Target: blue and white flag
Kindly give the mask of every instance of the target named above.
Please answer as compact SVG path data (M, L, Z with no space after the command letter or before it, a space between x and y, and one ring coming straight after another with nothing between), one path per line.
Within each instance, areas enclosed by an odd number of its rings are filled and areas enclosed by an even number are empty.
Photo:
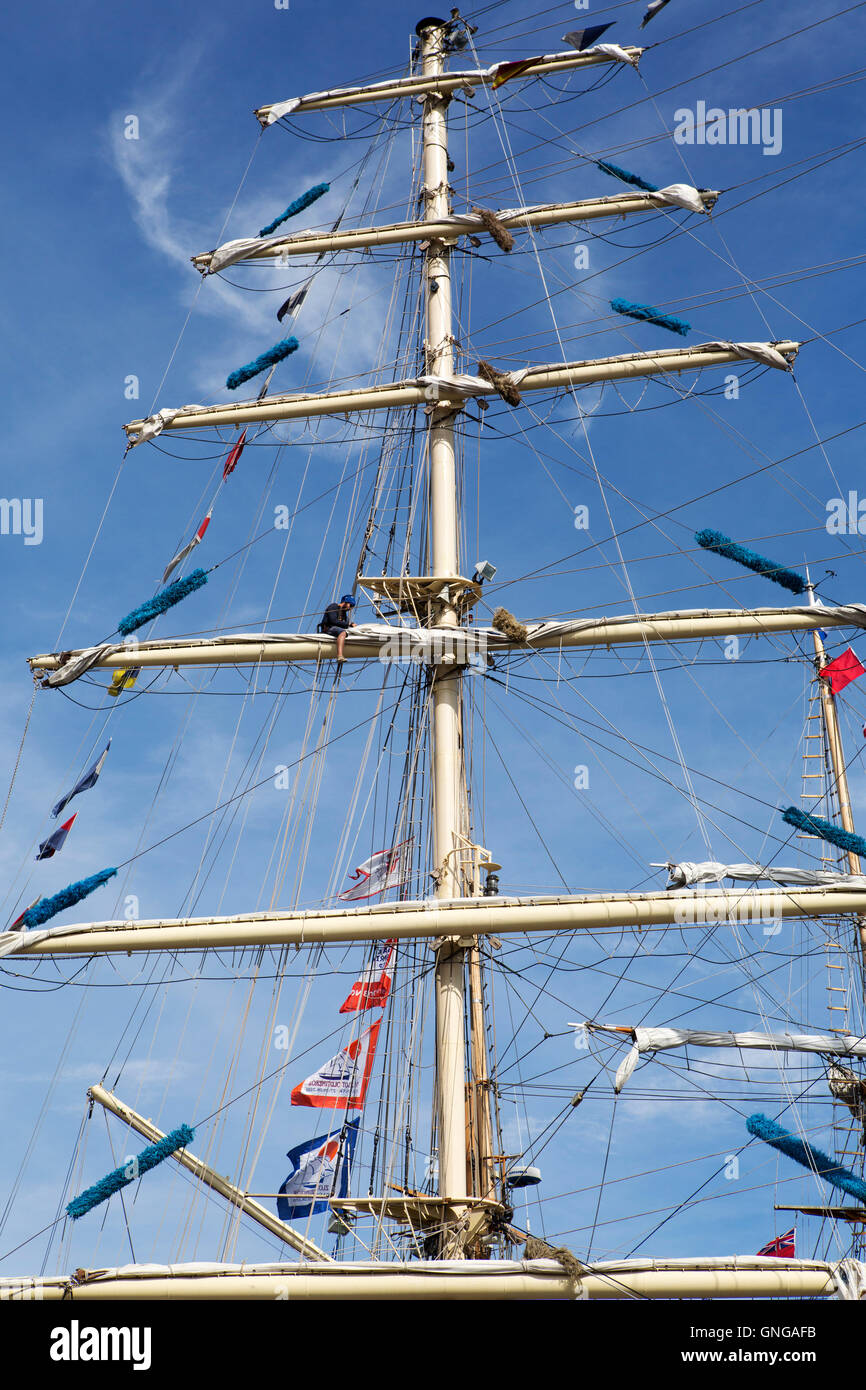
M78 794L91 788L96 784L111 745L110 738L106 748L97 760L83 775L76 783L69 793L60 799L52 809L50 815L54 818L58 817L70 801Z
M358 1132L359 1119L350 1122L341 1129L313 1139L290 1150L287 1155L293 1166L293 1171L280 1188L281 1195L277 1201L278 1214L281 1220L289 1222L296 1218L322 1213L328 1209L328 1199L332 1197L342 1198L348 1195L351 1169Z

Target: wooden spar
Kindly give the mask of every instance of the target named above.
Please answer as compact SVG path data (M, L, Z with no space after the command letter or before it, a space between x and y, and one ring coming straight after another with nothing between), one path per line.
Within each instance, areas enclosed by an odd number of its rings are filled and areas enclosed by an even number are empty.
M518 650L554 650L570 648L610 647L636 643L666 643L734 635L757 636L855 625L846 609L796 608L696 610L691 612L640 615L623 618L603 618L571 631L531 634ZM301 634L283 637L207 639L166 639L141 642L134 649L134 665L144 667L204 666L315 662L332 658L333 639ZM349 634L345 649L346 660L384 659L381 643L407 630L395 628L383 634L381 642ZM32 671L55 671L63 664L60 653L44 653L27 659ZM128 663L132 659L127 649L119 647L98 658L91 669L116 667L126 651ZM486 638L486 649L491 655L518 649L514 643L496 633ZM62 654L67 660L80 654L80 650Z
M426 71L403 78L374 85L361 85L301 96L291 114L330 109L345 105L357 105L381 100L386 101L423 95L427 93L444 95L455 91L484 85L493 81L496 73L482 70L446 73ZM618 61L613 56L601 53L574 51L541 56L520 75L528 77ZM255 115L264 128L281 117L275 113L282 103L268 103L256 109ZM640 47L623 45L623 51L636 62L645 50Z
M573 1281L556 1261L414 1261L401 1264L333 1264L314 1266L198 1265L150 1266L78 1271L74 1279L56 1275L29 1279L0 1278L0 1300L81 1301L231 1300L356 1301L599 1300L745 1298L832 1298L837 1293L836 1270L840 1267L832 1262L748 1256L613 1261L594 1264Z
M277 258L335 252L434 239L451 240L480 230L470 216L462 226L458 215L453 220L401 222L366 228L343 229L332 232L310 232L263 240L260 245L251 246L240 263ZM496 213L498 220L513 231L609 217L620 217L667 208L673 211L677 210L657 193L636 192L616 194L571 202ZM191 256L192 264L204 274L209 269L214 251ZM715 190L696 190L708 211L712 208L720 195Z
M785 1205L774 1204L774 1211L794 1211L806 1215L815 1215L824 1218L837 1219L866 1224L866 1207Z
M325 415L336 415L430 404L429 387L408 381L332 392L274 395L265 398L204 407L188 406L162 426L166 430L190 430L276 420L302 419ZM520 381L520 391L551 390L695 370L726 365L744 360L734 350L699 344L692 348L669 348L532 368ZM795 340L780 340L769 343L790 362L801 347ZM439 396L439 405L460 408L465 402L465 397L450 398L443 388ZM141 418L122 427L132 441L146 422ZM479 389L479 396L495 394L492 387L488 393Z
M151 950L217 949L226 947L334 944L420 938L466 938L527 932L626 930L644 931L677 925L682 929L705 926L709 922L761 923L791 917L811 918L866 913L866 889L844 887L761 890L757 892L661 892L580 896L525 900L498 898L422 902L346 911L277 912L202 918L103 921L57 930L56 935L24 932L10 956L117 954Z
M273 1215L265 1208L186 1149L174 1152L173 1157L205 1185L215 1191L262 1226L308 1259L331 1263L331 1257L312 1242ZM93 1085L87 1094L105 1109L116 1115L151 1142L159 1142L165 1134L100 1085Z

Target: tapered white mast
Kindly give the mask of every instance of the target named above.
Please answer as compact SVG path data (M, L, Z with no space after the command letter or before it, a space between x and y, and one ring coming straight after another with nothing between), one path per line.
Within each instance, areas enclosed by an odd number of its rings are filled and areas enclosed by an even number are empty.
M435 977L440 1196L458 1198L467 1195L466 1152L464 1013L464 949L446 938L437 951ZM448 899L464 895L459 873L458 838L465 829L462 817L466 803L461 743L461 675L449 667L431 670L432 694L433 838L437 896ZM429 503L431 575L445 579L460 573L459 560L454 412L449 406L434 406L428 432ZM432 239L425 254L424 289L426 312L425 371L434 376L451 376L454 369L450 261L450 247L442 241ZM446 95L431 90L424 98L423 131L424 213L429 221L449 215ZM436 77L444 69L445 41L444 21L424 18L418 25L422 74ZM459 619L448 588L436 614L439 626L456 628Z

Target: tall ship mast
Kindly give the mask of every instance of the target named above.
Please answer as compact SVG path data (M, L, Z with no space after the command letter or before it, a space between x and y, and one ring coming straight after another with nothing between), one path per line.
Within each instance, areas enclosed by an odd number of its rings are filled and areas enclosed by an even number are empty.
M346 210L300 232L289 222L330 192L325 181L303 192L263 230L190 255L205 295L218 275L280 290L280 341L228 376L225 396L209 404L163 405L125 424L126 456L183 448L216 467L206 518L171 558L158 587L103 640L31 655L35 706L98 687L100 722L35 858L56 859L79 812L111 768L101 745L126 738L141 693L186 688L191 703L239 678L248 701L272 702L240 770L191 780L176 830L142 833L122 864L94 870L49 892L29 879L8 902L0 964L35 988L81 975L92 992L122 981L135 1000L101 1075L91 1078L38 1274L16 1246L0 1277L3 1298L136 1299L557 1299L858 1298L865 1287L866 888L837 694L858 678L856 645L866 614L805 569L755 551L750 523L736 537L715 529L707 482L707 519L688 548L730 597L717 608L639 604L608 503L618 488L595 454L592 401L615 398L636 415L645 391L661 384L685 410L700 383L764 376L765 401L789 387L806 336L686 343L690 325L666 307L610 296L610 313L658 338L618 354L573 356L559 327L489 362L472 348L471 296L457 297L464 270L525 251L550 307L543 233L585 237L648 224L660 235L711 219L722 194L677 177L661 187L597 158L613 190L571 201L464 206L454 195L454 108L466 113L466 144L485 102L507 167L514 163L501 91L557 91L639 73L644 46L615 41L605 25L570 31L557 51L484 65L472 25L456 11L418 21L407 73L266 103L256 111L263 142L316 116L340 133L362 112L371 147L344 177L356 191L388 118L409 134L417 176L400 216ZM488 757L538 832L515 777L521 753L543 764L535 736L541 715L599 736L599 745L696 815L698 852L647 862L637 887L575 892L576 870L551 861L526 891L515 880L498 804L478 806ZM191 632L196 590L221 583L210 528L251 454L340 438L364 437L367 493L355 481L344 535L320 565L332 589L319 625L309 620L317 583L296 631L237 618ZM568 402L573 427L562 447L607 507L602 532L621 562L622 612L511 613L497 569L467 532L470 487L508 489L496 455L512 417L529 453L549 402ZM701 768L675 727L664 669L688 672L695 653L741 642L799 664L804 677L800 743L777 805ZM740 1140L704 1138L700 1161L781 1240L778 1250L729 1250L723 1232L699 1253L653 1250L647 1174L662 1174L664 1221L703 1199L674 1138L621 1173L614 1120L627 1106L673 1107L688 1093L709 1132L714 1106L738 1116ZM286 391L318 275L379 256L399 267L384 332L397 325L398 354L368 373ZM186 1038L168 984L182 980L192 1018L201 982L220 975L237 989L237 1039L218 1030L200 1087L180 1085L194 1110L184 1117L169 1073L157 1124L123 1072L141 1039ZM207 835L181 910L97 912L143 853L159 855L200 819ZM582 672L610 656L640 668L671 739L663 751L582 690ZM268 785L283 793L261 891L239 911L228 888L257 791ZM568 1193L546 1197L545 1152L556 1138L591 1181L574 1180L581 1218L568 1226ZM320 803L343 796L342 828L317 859ZM269 740L292 693L292 747L272 773ZM635 1228L622 1250L603 1233L635 1193ZM504 706L518 755L489 738L488 703ZM738 1178L748 1155L761 1154L760 1198ZM643 789L648 835L675 844ZM749 801L755 834L718 828ZM523 1129L510 1108L522 1088L533 1096ZM603 799L591 814L625 845ZM100 1220L110 1233L103 1253L86 1254ZM269 529L294 536L302 506ZM29 1224L13 1192L11 1232ZM308 859L324 891L302 890ZM168 1237L155 1214L164 1209L182 1234ZM578 796L588 769L567 767ZM777 1229L795 1225L796 1254ZM153 1256L141 1257L140 1219Z

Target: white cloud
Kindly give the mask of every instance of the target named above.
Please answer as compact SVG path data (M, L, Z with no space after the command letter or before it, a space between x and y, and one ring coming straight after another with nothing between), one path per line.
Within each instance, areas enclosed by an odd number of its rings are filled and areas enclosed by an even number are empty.
M182 272L178 284L184 304L194 304L194 313L223 319L232 327L238 362L261 351L287 330L276 323L277 295L250 294L213 275L199 285L189 257L217 243L256 230L284 205L292 191L269 175L267 188L253 180L231 200L230 213L221 224L213 204L199 214L191 206L185 170L201 168L200 136L184 119L201 50L188 48L180 55L174 69L161 72L111 117L107 133L110 157L129 198L132 217L146 245ZM325 377L336 369L329 365L339 350L339 376L368 375L382 355L382 327L391 275L369 264L349 268L322 267L304 309L302 330L316 334L303 356L323 365L306 374ZM190 388L206 398L225 396L226 350L217 341L211 353L197 349ZM305 267L258 267L254 282L257 291L268 288L281 292L304 277ZM338 177L339 170L295 171L298 184ZM349 333L346 310L357 304ZM135 116L138 126L129 128L129 116ZM243 268L231 272L243 278Z

